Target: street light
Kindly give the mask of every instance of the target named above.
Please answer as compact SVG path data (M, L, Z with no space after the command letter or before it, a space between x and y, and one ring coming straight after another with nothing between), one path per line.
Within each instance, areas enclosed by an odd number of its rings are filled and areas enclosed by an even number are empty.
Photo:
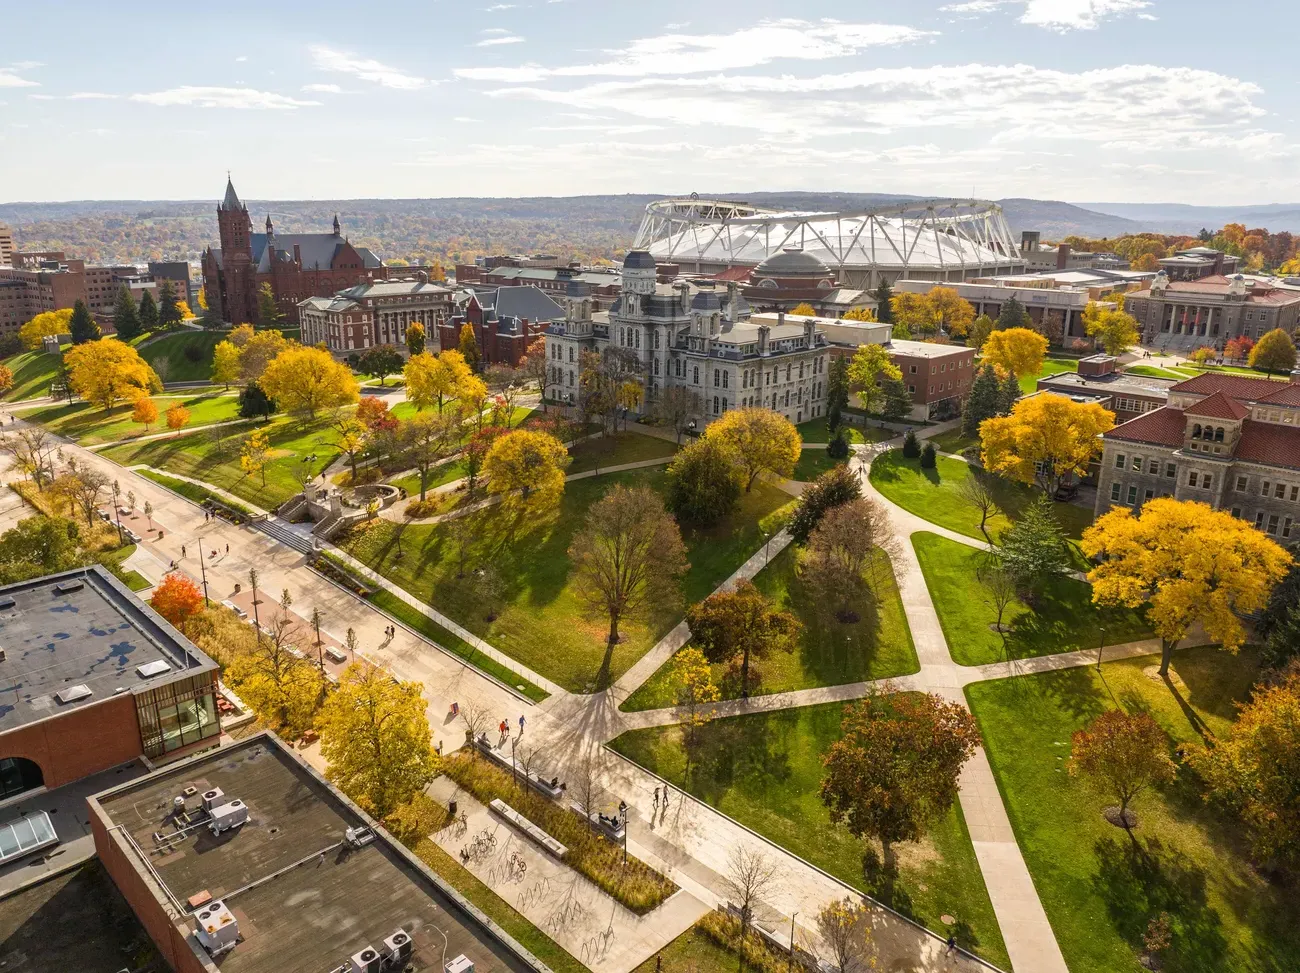
M199 558L202 580L202 586L204 591L205 607L210 607L210 601L208 595L208 584L206 580L205 557L203 547L202 539L198 539Z
M323 644L320 629L320 625L323 614L318 607L314 607L312 614L312 622L316 635L316 644L318 651L318 664L322 672L324 672L323 653Z
M765 529L761 529L761 532L764 538L764 547L765 559L764 566L767 567L770 562L770 556L769 545L771 534Z
M795 951L795 919L797 916L797 911L792 913L791 922L791 933L789 957L788 971L792 970Z
M1100 639L1097 662L1096 666L1099 672L1101 669L1103 652L1105 644L1105 630L1104 626L1099 625Z
M258 608L259 602L257 588L257 584L258 576L255 568L250 568L249 573L250 584L252 588L253 596L253 608L257 641L260 646L261 635L260 620L258 614Z

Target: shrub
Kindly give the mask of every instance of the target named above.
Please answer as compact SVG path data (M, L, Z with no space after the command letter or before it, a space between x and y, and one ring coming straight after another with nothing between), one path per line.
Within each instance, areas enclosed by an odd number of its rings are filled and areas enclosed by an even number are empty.
M848 439L844 428L837 429L827 446L827 455L833 459L844 459L848 457L850 451Z
M409 503L405 509L405 516L409 518L422 518L434 516L439 513L445 503L445 497L435 494L422 501L416 500Z
M935 448L932 443L927 442L922 450L920 458L920 467L926 469L935 469L937 461Z
M196 363L200 361L203 357L203 352L197 345L189 344L183 349L183 355L188 361Z
M905 436L902 451L905 458L916 458L921 455L921 449L919 441L914 430L909 429Z

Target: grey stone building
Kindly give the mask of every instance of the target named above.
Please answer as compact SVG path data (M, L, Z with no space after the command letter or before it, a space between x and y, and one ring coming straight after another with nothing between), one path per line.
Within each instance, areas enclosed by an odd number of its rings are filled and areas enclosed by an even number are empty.
M639 407L642 414L652 412L658 396L668 387L683 386L699 395L697 421L701 427L731 408L754 406L768 407L797 423L825 415L828 342L813 319L786 318L784 314L754 315L734 282L720 289L708 283L659 283L654 258L644 251L633 251L626 256L620 297L607 312L595 312L588 284L572 281L564 301L565 321L550 324L545 334L549 367L546 393L556 401L577 404L580 394L581 352L618 348L637 361L645 394Z
M1098 516L1114 506L1140 507L1145 501L1161 495L1200 501L1242 517L1283 544L1300 538L1300 384L1208 372L1170 387L1168 405L1125 422L1105 434L1097 497Z

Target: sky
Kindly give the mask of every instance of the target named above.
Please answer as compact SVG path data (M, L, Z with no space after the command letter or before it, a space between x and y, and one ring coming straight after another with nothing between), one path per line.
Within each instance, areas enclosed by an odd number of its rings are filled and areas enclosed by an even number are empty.
M1267 27L1290 18L1281 0L911 0L803 0L799 4L751 0L518 0L388 0L377 6L332 0L199 4L47 2L9 5L0 29L0 201L220 198L228 170L245 199L304 199L806 190L1209 204L1300 202L1300 83L1294 70L1294 31Z

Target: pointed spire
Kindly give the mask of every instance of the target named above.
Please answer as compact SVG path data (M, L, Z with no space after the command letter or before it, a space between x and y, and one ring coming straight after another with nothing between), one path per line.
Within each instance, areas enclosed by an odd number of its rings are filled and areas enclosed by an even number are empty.
M274 236L274 231L271 216L268 212L265 224L265 228L267 236Z
M335 237L341 235L341 229L339 220L337 212L334 217L333 224L333 233Z
M228 182L222 206L225 210L236 210L243 207L237 195L228 172Z

